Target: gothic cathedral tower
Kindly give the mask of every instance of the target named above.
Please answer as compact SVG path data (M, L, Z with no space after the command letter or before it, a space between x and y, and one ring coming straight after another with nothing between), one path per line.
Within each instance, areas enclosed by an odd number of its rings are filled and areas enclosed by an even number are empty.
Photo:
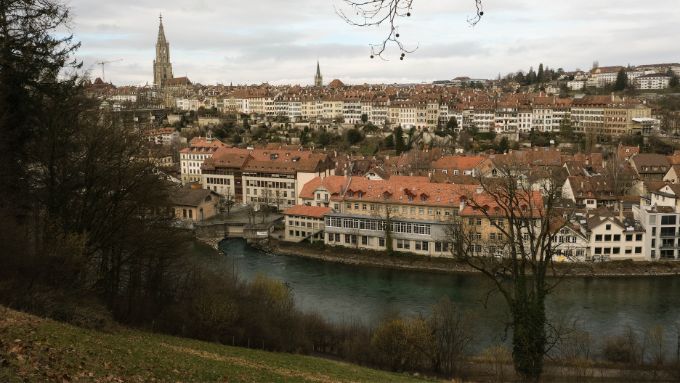
M314 79L314 86L317 87L321 87L323 86L323 82L322 77L320 70L319 62L317 60L317 68L316 73Z
M164 87L166 80L173 79L172 66L170 62L169 48L169 44L166 40L162 20L162 15L159 17L160 21L156 46L156 58L154 61L154 85L158 87Z

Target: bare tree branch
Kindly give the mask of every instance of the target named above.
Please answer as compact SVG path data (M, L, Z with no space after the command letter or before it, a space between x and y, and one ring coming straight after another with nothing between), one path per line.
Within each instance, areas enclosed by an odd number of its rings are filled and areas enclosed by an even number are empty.
M386 37L380 43L369 44L371 51L371 58L378 57L384 60L388 60L383 56L389 45L394 45L400 50L400 60L403 60L407 54L413 53L418 47L408 49L401 39L401 35L399 32L399 19L405 17L410 17L412 13L413 0L341 0L343 4L347 7L347 11L336 7L335 11L344 21L351 25L361 27L369 27L373 26L378 27L384 24L389 24L389 31ZM471 26L475 26L481 19L484 14L482 0L475 0L475 12L474 17L468 17L467 21Z

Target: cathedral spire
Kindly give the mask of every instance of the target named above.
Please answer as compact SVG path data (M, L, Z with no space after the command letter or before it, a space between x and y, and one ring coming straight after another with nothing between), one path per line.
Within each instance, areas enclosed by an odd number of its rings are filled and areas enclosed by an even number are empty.
M316 73L314 79L314 85L317 87L319 87L323 86L323 82L321 73L320 68L319 62L317 59L317 66Z
M156 47L156 58L154 61L154 84L160 87L164 86L166 81L173 78L172 67L170 60L169 44L166 39L164 31L162 13L159 17L159 26Z
M166 41L163 24L163 17L161 13L159 16L159 24L158 37L157 39L158 43L165 43Z

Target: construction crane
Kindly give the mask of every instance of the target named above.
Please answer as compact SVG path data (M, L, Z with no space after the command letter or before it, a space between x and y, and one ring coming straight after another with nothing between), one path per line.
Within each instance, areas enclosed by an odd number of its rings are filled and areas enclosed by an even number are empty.
M105 81L105 65L107 64L123 61L122 57L121 59L112 60L108 61L102 61L96 62L97 65L101 65L102 73L102 81L106 82Z

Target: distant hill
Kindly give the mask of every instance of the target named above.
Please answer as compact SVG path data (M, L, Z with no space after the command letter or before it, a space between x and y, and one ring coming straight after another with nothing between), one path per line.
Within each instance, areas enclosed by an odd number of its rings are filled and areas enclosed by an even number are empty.
M44 382L48 381L69 382L79 381L98 382L337 382L423 382L408 375L393 374L320 358L288 354L266 352L137 331L124 328L108 333L85 329L7 309L0 305L0 382Z

